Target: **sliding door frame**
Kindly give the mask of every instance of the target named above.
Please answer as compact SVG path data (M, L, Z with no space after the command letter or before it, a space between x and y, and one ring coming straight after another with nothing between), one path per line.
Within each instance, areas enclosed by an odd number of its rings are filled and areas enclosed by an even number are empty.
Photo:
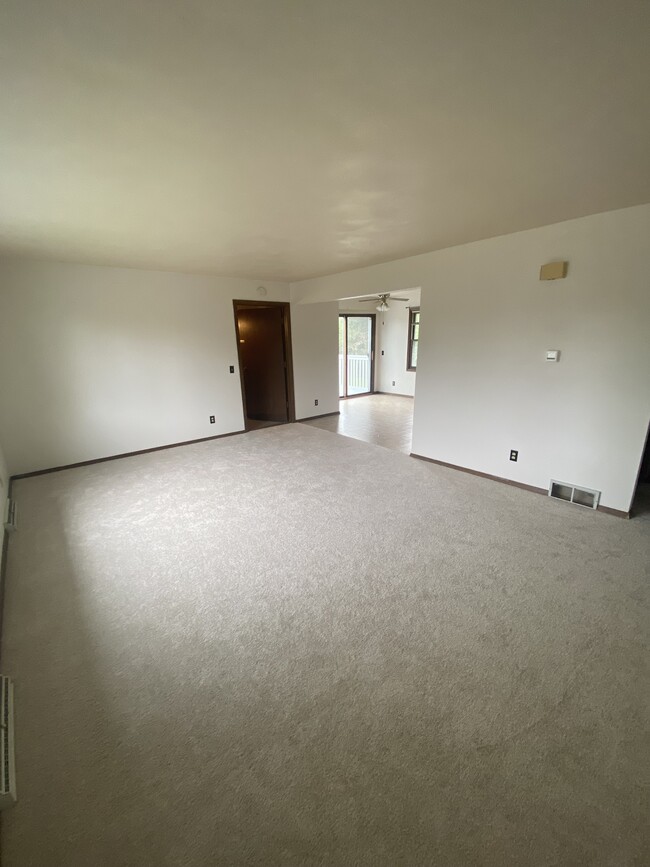
M344 331L345 335L344 372L345 388L345 395L339 395L339 400L345 400L369 395L375 393L375 346L376 324L376 314L372 313L361 314L351 313L339 313L339 319L345 319L345 327ZM348 396L348 318L369 318L371 322L370 364L370 391Z

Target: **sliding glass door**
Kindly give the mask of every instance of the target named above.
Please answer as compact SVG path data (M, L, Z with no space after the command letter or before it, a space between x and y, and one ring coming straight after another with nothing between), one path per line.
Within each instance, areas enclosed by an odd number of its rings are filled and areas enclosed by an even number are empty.
M374 388L373 363L374 359L374 331L375 319L374 315L339 314L339 397L347 397L371 393Z

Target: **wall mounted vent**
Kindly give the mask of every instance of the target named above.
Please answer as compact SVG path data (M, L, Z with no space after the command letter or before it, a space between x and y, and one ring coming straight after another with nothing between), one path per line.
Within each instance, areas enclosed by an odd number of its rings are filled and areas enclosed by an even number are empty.
M553 498L562 500L595 510L598 506L600 495L599 491L583 488L567 483L551 480L549 488L549 496Z
M4 527L9 533L17 529L17 508L16 501L8 498L6 501L3 519Z
M562 279L566 277L567 273L568 262L564 261L556 261L541 266L539 279L543 281L548 280Z
M0 676L0 809L4 809L13 805L16 801L16 791L14 745L14 693L12 680L5 676Z

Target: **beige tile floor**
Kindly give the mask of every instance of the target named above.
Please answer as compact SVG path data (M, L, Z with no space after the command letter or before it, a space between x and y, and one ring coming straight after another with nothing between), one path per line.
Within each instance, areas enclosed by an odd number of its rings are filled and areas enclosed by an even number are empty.
M374 394L340 401L340 415L330 416L305 422L305 424L409 454L411 449L413 410L414 402L412 398L394 395Z

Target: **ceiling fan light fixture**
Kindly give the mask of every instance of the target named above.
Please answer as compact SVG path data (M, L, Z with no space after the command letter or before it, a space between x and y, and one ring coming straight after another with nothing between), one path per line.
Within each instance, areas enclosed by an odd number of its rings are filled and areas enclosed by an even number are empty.
M388 304L387 304L386 300L382 299L379 305L377 305L376 309L381 312L386 312L389 308Z

